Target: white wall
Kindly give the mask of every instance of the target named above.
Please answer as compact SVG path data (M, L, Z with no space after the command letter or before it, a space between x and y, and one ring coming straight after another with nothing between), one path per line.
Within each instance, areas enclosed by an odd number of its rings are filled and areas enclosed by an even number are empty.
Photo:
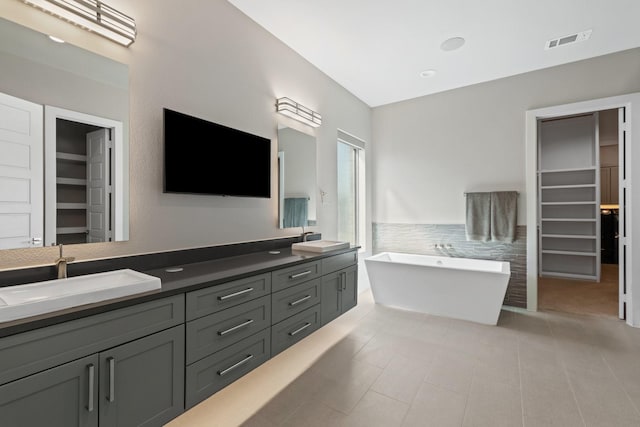
M336 184L336 139L339 128L371 141L371 110L367 106L225 1L196 0L180 1L139 0L135 2L124 1L112 4L135 18L138 25L138 40L127 50L48 16L19 2L2 2L0 12L2 16L41 31L57 31L68 41L129 65L130 83L130 242L74 246L65 251L80 260L281 237L297 234L298 230L278 230L277 223L276 135L278 123L288 126L292 120L275 113L275 98L287 96L323 114L323 125L316 132L318 151L317 161L318 185L329 194L318 208L318 227L313 228L328 238L335 238L337 217L335 202ZM272 139L272 195L271 200L167 194L162 193L162 107L167 107ZM52 263L56 255L54 248L3 251L0 255L0 269ZM197 156L197 142L192 149Z
M530 109L640 91L640 48L623 52L524 74L380 107L373 108L373 189L374 199L372 221L381 223L458 224L464 223L465 217L463 192L470 191L520 190L518 224L525 224L525 112Z

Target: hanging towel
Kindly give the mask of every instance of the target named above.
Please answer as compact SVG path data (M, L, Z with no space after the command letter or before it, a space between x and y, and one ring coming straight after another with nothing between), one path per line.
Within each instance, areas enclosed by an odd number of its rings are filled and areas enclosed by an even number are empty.
M308 225L308 197L300 197L298 198L285 198L284 203L283 228L298 227L303 227Z
M466 193L466 238L470 241L489 241L491 237L491 220L491 193L484 192L478 193Z
M512 243L516 237L517 213L517 201L518 193L515 191L507 191L503 192L491 192L491 241Z

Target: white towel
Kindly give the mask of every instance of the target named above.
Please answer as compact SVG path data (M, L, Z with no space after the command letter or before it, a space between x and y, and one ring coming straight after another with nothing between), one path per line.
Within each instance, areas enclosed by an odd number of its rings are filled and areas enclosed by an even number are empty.
M483 193L466 193L466 237L468 241L481 241L485 242L490 240L491 236L491 193L485 192Z
M491 192L491 222L490 226L491 234L491 241L512 243L516 237L517 213L517 203L518 193L515 191L507 191L503 192Z

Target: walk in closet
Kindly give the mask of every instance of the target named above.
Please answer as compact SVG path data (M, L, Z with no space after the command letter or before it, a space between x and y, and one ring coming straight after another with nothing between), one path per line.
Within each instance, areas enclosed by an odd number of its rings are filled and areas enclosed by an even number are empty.
M562 118L557 118L539 121L538 162L538 200L539 276L566 278L600 281L600 170L599 165L598 112L591 114Z

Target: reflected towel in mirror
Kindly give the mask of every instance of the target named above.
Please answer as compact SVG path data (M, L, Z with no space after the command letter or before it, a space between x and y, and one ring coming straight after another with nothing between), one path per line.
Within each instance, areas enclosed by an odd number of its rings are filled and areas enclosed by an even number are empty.
M284 200L283 228L294 227L303 227L308 225L308 197L294 197L296 198L289 197Z

